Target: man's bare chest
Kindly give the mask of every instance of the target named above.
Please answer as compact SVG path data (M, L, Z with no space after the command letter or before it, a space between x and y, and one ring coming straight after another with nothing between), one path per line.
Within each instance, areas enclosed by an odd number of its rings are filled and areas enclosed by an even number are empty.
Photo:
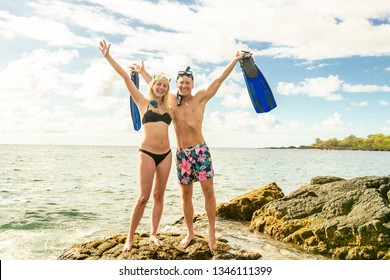
M196 126L196 124L198 124L202 122L203 118L203 111L201 108L197 108L194 106L183 104L179 107L175 109L173 113L174 121L175 121L182 126L183 125Z

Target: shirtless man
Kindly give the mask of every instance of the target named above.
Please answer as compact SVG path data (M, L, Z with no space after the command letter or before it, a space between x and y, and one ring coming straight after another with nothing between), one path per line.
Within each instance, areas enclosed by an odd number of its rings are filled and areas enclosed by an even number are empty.
M242 57L245 52L236 52L235 56L222 72L207 88L199 90L194 94L192 94L194 87L194 77L188 67L185 71L179 71L177 78L177 95L170 94L170 104L177 141L176 162L178 178L181 190L182 203L182 207L187 229L187 235L180 243L181 248L186 248L195 237L194 233L193 222L194 209L192 200L193 190L193 183L199 181L205 198L205 207L209 225L209 239L208 244L211 251L216 250L217 246L215 231L216 209L216 202L213 182L214 172L210 153L203 136L202 129L204 114L207 102L214 96L225 79L230 75L236 64ZM148 82L151 77L141 64L141 67L137 67L144 79Z

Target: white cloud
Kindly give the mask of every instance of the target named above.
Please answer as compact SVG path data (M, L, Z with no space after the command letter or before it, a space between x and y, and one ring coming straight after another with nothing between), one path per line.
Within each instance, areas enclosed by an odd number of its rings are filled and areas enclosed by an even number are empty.
M259 114L251 113L244 111L239 110L232 112L226 112L216 111L210 114L204 121L204 134L207 142L214 146L239 147L260 147L283 146L310 144L316 136L309 136L312 132L305 127L301 122L292 120L284 123L278 120L273 114L267 113ZM306 137L311 137L308 143Z
M12 15L8 12L0 11L0 36L8 40L18 37L24 37L40 41L43 41L52 46L74 46L93 45L93 40L77 35L70 31L66 25L53 19L35 16L27 17L19 17Z
M133 51L157 52L161 55L183 53L200 62L220 62L226 60L226 54L246 46L243 42L268 42L271 46L256 53L280 57L293 57L308 60L354 56L389 55L390 33L390 25L374 25L369 19L387 17L390 13L390 4L386 1L380 1L368 6L366 0L340 2L339 0L319 1L308 0L292 1L277 0L269 2L252 0L248 1L243 6L242 1L204 0L188 5L171 1L126 1L92 0L82 3L75 3L42 0L30 5L40 17L18 18L7 13L2 16L4 22L0 26L1 34L8 38L17 34L45 41L52 45L92 45L99 33L108 34L121 34L133 43ZM84 31L82 36L74 34L80 26ZM42 29L43 32L30 32ZM239 19L239 25L234 19Z
M221 104L227 108L237 108L244 109L251 108L252 106L252 104L248 94L241 94L237 95L229 95L225 96Z
M340 127L342 124L343 126L343 122L340 114L336 113L335 112L332 116L322 122L324 128L329 128Z
M277 86L276 92L282 95L289 96L293 96L301 94L306 95L310 97L318 97L323 98L330 101L342 100L343 96L336 93L341 92L357 93L360 92L368 93L373 92L390 92L390 86L366 85L359 84L355 85L350 84L346 83L342 80L336 75L331 75L327 77L307 78L300 82L296 83L279 82ZM365 102L358 103L355 102L350 104L353 106L366 106L369 104Z
M17 97L26 98L36 98L47 97L56 94L68 94L71 87L79 81L79 76L75 74L62 73L59 67L68 64L72 60L78 56L78 51L72 50L60 50L52 52L43 49L39 49L30 53L24 54L21 58L10 63L4 70L0 72L0 88L3 97L13 98Z
M338 76L331 75L326 78L321 77L317 78L307 78L298 84L282 82L278 83L276 91L283 95L290 96L295 95L302 94L306 95L310 97L319 97L324 98L331 101L340 100L344 98L336 93L340 90L342 82Z
M201 30L203 22L199 21L197 25L192 21L198 14L190 9L190 7L179 2L167 1L160 1L156 2L148 1L136 1L128 0L121 1L99 0L90 0L87 2L100 5L110 13L115 14L119 14L131 20L135 20L145 24L159 26L165 29L174 30L178 32L184 32L188 30Z
M120 79L114 79L114 74L109 65L103 64L104 61L94 61L83 73L71 74L62 71L62 68L69 65L79 56L79 52L74 50L59 50L52 52L43 49L39 49L25 54L17 60L10 63L0 74L0 101L0 130L2 134L13 133L53 134L70 133L101 133L109 131L123 132L130 129L130 117L127 91L122 96L118 96ZM98 113L91 113L91 111L98 111Z
M80 27L87 31L91 36L96 32L100 32L108 34L119 34L126 35L132 32L133 29L127 20L123 19L117 19L114 15L107 13L101 8L98 6L92 6L81 3L73 3L58 1L41 0L36 2L29 2L28 5L35 11L37 15L43 18L51 18L51 19L65 24L70 27ZM127 4L127 9L129 4Z
M222 103L221 103L224 107L232 109L244 109L253 108L247 89L243 81L243 76L241 72L233 71L229 76L229 78L223 83L218 91L217 96L223 97ZM212 81L214 79L222 72L224 67L218 67L209 75L205 76L201 81L199 88L204 88L208 86Z
M363 85L359 84L357 85L353 85L346 83L344 83L342 87L343 90L347 92L390 92L390 86L386 86L370 85Z
M390 25L380 26L373 26L368 19L381 17L389 13L390 5L383 0L378 6L368 5L364 1L360 1L361 9L354 5L359 2L343 1L344 2L329 1L318 3L318 1L293 1L273 13L275 18L283 18L280 24L272 20L274 30L282 31L280 32L275 32L274 39L270 42L274 42L274 46L264 51L264 54L273 55L283 57L293 57L311 60L322 59L326 58L347 57L355 55L365 55L388 54L390 39L383 37L390 29ZM373 41L379 47L374 51L372 45ZM337 5L337 9L333 8ZM283 3L278 1L279 4Z
M389 106L389 102L384 100L380 100L379 103L380 105L385 107Z
M88 134L113 130L122 133L129 128L128 93L121 80L101 56L97 48L99 39L105 37L113 41L112 54L124 67L145 58L149 73L161 71L170 73L174 80L177 70L190 65L195 73L196 88L207 86L233 56L235 51L253 46L255 55L300 58L316 65L315 60L340 57L389 55L389 24L375 25L368 19L377 18L388 18L390 13L390 1L379 1L369 6L365 0L349 1L320 1L315 0L287 1L283 0L267 1L250 0L244 1L202 0L186 4L175 1L91 0L83 1L38 0L14 2L28 9L14 14L0 10L0 37L19 47L9 51L12 58L20 48L29 52L10 63L5 55L0 75L0 118L2 131L31 131L48 132L52 134L84 132ZM239 134L243 131L249 135L261 131L268 131L271 139L277 132L280 139L288 137L289 133L306 129L299 121L281 122L272 114L251 114L240 110L231 113L215 112L204 122L207 132L231 129ZM354 85L343 82L336 74L325 77L308 78L296 83L279 83L277 93L290 96L298 94L330 100L342 100L341 92L390 92L389 85ZM240 72L234 71L221 87L217 96L222 98L222 105L230 109L253 109ZM342 129L344 125L340 115L336 114L319 124L318 129ZM19 37L29 44L19 46ZM381 106L389 106L388 101L380 100ZM324 66L319 61L316 69ZM365 105L356 102L351 105Z
M330 132L337 132L344 131L345 127L343 126L345 125L342 119L342 116L338 113L333 113L333 115L322 121L320 124L313 127L312 130L321 132L323 134Z
M304 129L305 129L302 123L293 120L286 122L281 122L272 113L267 113L257 114L253 112L239 110L228 112L216 111L212 112L209 117L204 120L204 130L207 132L213 132L217 133L226 131L239 133L246 132L250 132L255 134L262 133L286 133L286 134L294 132L295 133Z
M204 126L205 130L216 131L253 131L272 130L278 128L281 124L273 115L267 114L257 114L251 113L244 111L224 112L218 111L213 111L208 119L204 121Z
M367 101L364 101L360 102L351 102L351 106L356 107L366 107L368 106L368 102Z
M88 68L86 68L84 72L80 74L80 84L76 89L72 91L71 95L80 106L91 111L95 111L110 110L117 107L121 101L120 98L126 97L129 98L129 94L122 79L118 75L104 59L92 61Z

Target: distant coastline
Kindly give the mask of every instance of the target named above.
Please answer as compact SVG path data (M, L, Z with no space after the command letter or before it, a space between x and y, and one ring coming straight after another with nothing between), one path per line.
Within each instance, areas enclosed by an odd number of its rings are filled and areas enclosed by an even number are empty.
M368 135L367 138L359 138L353 135L348 136L342 140L339 140L335 138L331 138L327 140L322 140L317 138L313 144L308 146L304 145L299 146L277 147L266 147L266 149L308 149L331 150L345 150L368 151L390 151L390 135L378 134L374 134L372 135Z

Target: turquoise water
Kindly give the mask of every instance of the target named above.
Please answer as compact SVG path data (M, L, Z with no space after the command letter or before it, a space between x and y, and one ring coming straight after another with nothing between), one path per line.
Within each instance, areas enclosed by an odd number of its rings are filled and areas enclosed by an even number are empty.
M137 147L63 146L0 145L0 214L0 259L56 259L62 250L73 244L100 238L109 235L127 231L132 204L137 194ZM215 190L218 203L224 202L244 193L272 182L276 182L286 195L300 186L309 182L312 177L320 175L328 175L339 176L347 179L367 175L390 175L390 152L332 151L304 150L231 149L211 147L215 172ZM239 223L217 221L218 236L226 238L232 243L262 253L265 259L308 259L313 258L285 245L269 239L265 236L250 233ZM185 230L170 225L181 217L180 194L176 181L175 168L171 172L166 192L164 213L161 223L161 230ZM195 213L203 214L204 202L199 184L195 184L194 191ZM143 232L149 230L150 202L138 230ZM206 225L198 225L198 233L206 234Z

